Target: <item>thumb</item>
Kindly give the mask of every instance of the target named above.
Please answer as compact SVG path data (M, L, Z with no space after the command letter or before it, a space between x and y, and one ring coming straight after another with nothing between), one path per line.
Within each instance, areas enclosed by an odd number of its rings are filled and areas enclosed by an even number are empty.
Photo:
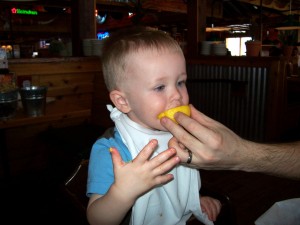
M111 154L112 158L113 166L115 167L119 167L124 165L125 163L122 159L120 154L116 148L112 147L109 150Z

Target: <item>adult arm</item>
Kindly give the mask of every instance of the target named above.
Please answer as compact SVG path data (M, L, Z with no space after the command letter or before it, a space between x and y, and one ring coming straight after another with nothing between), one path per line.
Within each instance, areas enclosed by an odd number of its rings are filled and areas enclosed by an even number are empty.
M176 155L176 150L172 148L163 152L151 159L150 158L154 151L157 145L157 140L151 140L149 144L147 144L135 159L131 162L126 163L122 161L122 159L117 149L112 148L111 153L114 167L115 181L105 195L93 194L90 198L87 210L87 217L90 224L104 224L108 225L115 224L120 224L120 223L134 203L138 197L156 186L167 183L173 179L173 174L167 174L174 166L180 162L180 160Z
M188 155L182 146L183 145L193 152L193 158L191 164L197 168L217 170L239 170L251 172L259 172L284 177L296 179L300 179L300 141L291 143L265 144L252 142L241 138L231 130L222 124L210 118L198 111L191 105L191 118L179 112L175 114L175 119L181 126L174 123L166 117L161 119L161 124L175 136L169 141L169 147L175 147L182 162L186 162Z

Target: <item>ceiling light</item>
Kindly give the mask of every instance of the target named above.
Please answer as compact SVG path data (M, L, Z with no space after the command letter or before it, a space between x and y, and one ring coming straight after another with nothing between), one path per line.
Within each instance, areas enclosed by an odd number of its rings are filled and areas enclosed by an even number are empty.
M206 30L206 32L218 32L229 31L232 29L228 27L207 27Z

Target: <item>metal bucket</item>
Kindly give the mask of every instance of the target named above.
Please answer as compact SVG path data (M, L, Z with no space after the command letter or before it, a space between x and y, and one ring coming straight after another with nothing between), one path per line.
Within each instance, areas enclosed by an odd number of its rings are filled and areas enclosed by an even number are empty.
M0 92L0 119L3 120L14 117L16 113L18 105L18 89L17 89L6 92Z
M45 114L46 104L47 87L43 86L31 86L29 87L24 87L20 89L20 93L23 107L25 113L30 117L34 117L41 116Z

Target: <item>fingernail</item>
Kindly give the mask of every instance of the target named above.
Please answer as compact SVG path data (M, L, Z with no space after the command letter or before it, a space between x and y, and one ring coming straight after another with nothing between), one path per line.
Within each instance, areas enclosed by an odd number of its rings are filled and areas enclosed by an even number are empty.
M152 139L151 141L150 139L150 144L153 145L157 144L156 143L156 140Z
M182 161L180 159L177 155L175 158L175 161L179 162L178 163Z
M176 149L172 147L168 150L172 153L176 153Z

